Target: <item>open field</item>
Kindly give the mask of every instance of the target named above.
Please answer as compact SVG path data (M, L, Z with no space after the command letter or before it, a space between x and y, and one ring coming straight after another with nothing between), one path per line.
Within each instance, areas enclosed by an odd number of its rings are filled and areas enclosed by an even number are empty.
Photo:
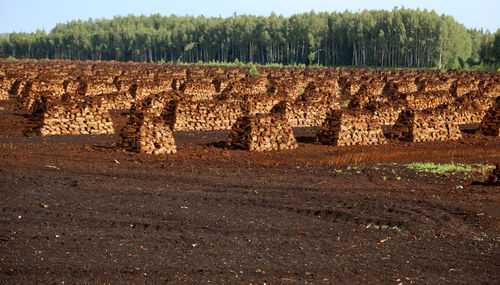
M500 160L500 138L493 133L496 121L483 121L498 109L499 74L493 73L459 73L347 70L258 69L260 75L248 76L249 70L105 63L39 62L36 68L1 62L0 75L6 95L0 103L0 280L4 283L175 283L282 284L295 283L491 284L500 278L500 187L473 183L486 180ZM288 122L297 144L293 148L270 151L239 150L226 143L231 134L239 134L233 127L237 119L245 116L250 120L271 112ZM163 147L157 143L147 150L124 144L124 129L129 128L133 135L150 142L157 138L132 129L138 117L143 125L150 118L172 136L176 149L170 154L150 155ZM275 130L268 126L267 141L255 136L259 147L274 147ZM347 134L340 131L358 130ZM405 127L414 131L400 131Z

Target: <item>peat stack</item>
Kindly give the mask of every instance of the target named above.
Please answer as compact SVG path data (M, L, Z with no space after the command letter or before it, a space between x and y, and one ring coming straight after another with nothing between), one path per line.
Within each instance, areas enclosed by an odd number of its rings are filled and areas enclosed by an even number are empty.
M32 108L32 112L29 116L25 131L26 136L72 135L105 134L114 134L114 129L110 114L106 108L98 102L90 102L66 104L56 99L51 98L47 96L42 96L34 101Z
M261 113L269 113L276 104L283 100L283 96L272 94L247 94L249 95L244 95L242 99L238 101L242 109L242 112L247 115L253 115Z
M15 81L10 84L10 89L9 87L8 93L10 96L15 97L19 96L21 91L22 91L26 82L25 81L20 79L16 79Z
M333 110L325 119L317 135L318 140L323 144L339 146L354 145L368 145L385 144L386 140L378 120L376 120L371 112L359 110Z
M414 82L414 80L404 79L396 79L398 80L393 80L387 83L384 88L383 90L383 94L390 95L388 96L398 97L402 94L406 94L416 92L418 89L417 85Z
M445 140L456 140L461 138L461 133L458 124L453 121L453 116L445 112L442 113L435 110L426 110L422 111L412 110L408 110L400 113L398 119L392 128L390 135L390 137L404 141L417 142Z
M0 76L0 100L8 100L9 98L9 92L11 84L11 81L9 80L4 76Z
M429 92L438 91L448 91L450 90L453 83L453 81L449 80L433 79L435 78L431 79L424 79L420 80L417 84L418 88L418 90L425 93Z
M470 80L466 80L462 81L463 80L455 80L450 88L450 92L456 97L460 97L476 90L477 90L477 86L472 82Z
M101 94L111 93L119 91L116 84L111 80L88 79L85 83L86 84L85 89L85 96L93 96Z
M405 109L405 105L399 102L390 101L386 103L376 103L367 105L365 108L367 110L373 111L374 117L378 120L381 125L389 125L391 126L395 124L398 118L400 113Z
M340 109L340 105L338 101L338 95L327 92L326 93L322 93L312 90L310 90L300 96L292 103L288 102L288 100L283 100L278 102L271 108L270 113L279 114L287 118L292 127L304 127L321 126L329 111L333 109Z
M442 90L437 91L418 91L413 93L405 94L404 96L406 100L409 109L418 110L422 110L436 108L441 105L445 104L449 104L453 103L455 99L452 94L448 91Z
M448 104L438 107L444 109L448 112L454 116L454 122L461 124L480 124L489 109L494 105L492 99L483 95L482 93L478 92L472 92L457 98L452 104Z
M190 100L195 101L200 101L213 100L218 93L214 84L212 83L213 79L209 77L207 78L199 77L201 78L192 78L188 79L180 84L179 88Z
M297 143L293 133L292 128L284 117L274 114L259 114L255 115L247 115L240 117L232 127L228 140L228 146L233 149L240 149L254 151L261 151L278 150L293 149L297 147Z
M294 100L301 95L305 90L306 85L307 87L307 81L299 79L295 79L286 76L270 79L269 83L267 87L267 93L272 94L287 94L287 99Z
M127 150L137 152L151 154L172 154L176 153L176 146L172 131L168 123L160 117L156 116L152 113L148 113L140 110L131 114L128 124L120 132L118 146Z
M362 83L362 81L353 79L354 80L348 80L343 84L341 84L342 88L342 93L348 95L353 95L357 93L361 87Z
M289 120L292 118L293 114L292 104L290 104L287 100L283 100L281 101L275 105L273 107L270 112L271 114L275 114L280 115Z
M488 111L482 120L479 127L479 132L485 135L492 136L500 136L500 97L497 97L495 105Z
M209 101L194 101L180 100L172 110L171 116L175 116L172 119L175 123L172 129L185 131L190 130L229 130L239 117L243 115L243 111L238 101L236 102L219 100Z
M101 94L94 97L94 98L102 103L109 110L130 109L135 101L133 97L131 96L129 92L120 91L118 92L109 93L105 94Z

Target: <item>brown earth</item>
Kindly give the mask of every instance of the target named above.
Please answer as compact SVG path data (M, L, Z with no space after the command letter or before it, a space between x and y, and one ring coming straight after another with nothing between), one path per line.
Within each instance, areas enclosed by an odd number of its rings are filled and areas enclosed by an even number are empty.
M428 284L442 283L463 284L495 284L500 278L500 188L472 185L473 180L485 179L486 173L467 173L431 174L409 169L406 164L417 161L444 163L472 163L493 164L500 161L500 140L466 131L458 142L404 143L389 140L387 145L363 147L333 147L314 143L315 128L294 129L300 147L294 150L258 153L230 150L223 147L228 131L200 132L174 132L179 153L166 156L152 156L114 150L118 135L81 136L21 137L26 118L12 111L12 102L2 101L0 116L0 284L52 283L137 283L290 284L294 283L335 284L341 283ZM113 118L118 129L126 121L115 111Z

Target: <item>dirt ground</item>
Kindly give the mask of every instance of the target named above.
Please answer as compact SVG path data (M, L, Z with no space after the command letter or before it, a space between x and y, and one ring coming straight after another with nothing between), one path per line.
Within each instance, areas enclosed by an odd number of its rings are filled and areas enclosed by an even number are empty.
M0 102L4 108L0 113L0 284L48 283L149 284L153 283L278 284L360 284L444 284L496 284L500 278L500 187L473 185L472 181L484 179L487 174L478 172L436 174L420 172L405 166L412 162L491 164L500 161L500 139L465 132L461 141L417 144L390 141L388 145L364 147L333 147L314 143L315 128L294 130L299 142L299 148L289 151L254 153L224 149L223 143L229 132L175 132L179 153L169 156L154 156L123 152L113 148L118 135L85 136L23 137L22 130L25 120L22 114L12 111L12 102ZM124 120L117 111L112 115L118 129Z

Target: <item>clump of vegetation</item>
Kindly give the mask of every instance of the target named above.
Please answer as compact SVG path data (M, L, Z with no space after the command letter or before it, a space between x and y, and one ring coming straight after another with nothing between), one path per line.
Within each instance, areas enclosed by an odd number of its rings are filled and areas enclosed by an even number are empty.
M15 57L11 56L10 55L7 59L7 61L12 62L12 61L16 61L17 59Z
M350 103L346 102L342 104L341 107L342 108L347 108L349 104Z
M420 162L414 162L416 163L406 164L406 168L416 170L419 172L427 172L437 174L441 174L453 172L475 172L482 173L489 170L494 168L494 165L482 164L455 164L451 163L443 164L438 164L431 162L422 163Z
M255 65L252 65L249 71L249 75L252 76L256 76L260 75L260 74Z
M371 228L384 230L389 229L394 230L398 232L401 232L401 228L397 226L393 226L391 227L388 225L378 225L370 223L366 225L361 225L364 227L368 229Z

